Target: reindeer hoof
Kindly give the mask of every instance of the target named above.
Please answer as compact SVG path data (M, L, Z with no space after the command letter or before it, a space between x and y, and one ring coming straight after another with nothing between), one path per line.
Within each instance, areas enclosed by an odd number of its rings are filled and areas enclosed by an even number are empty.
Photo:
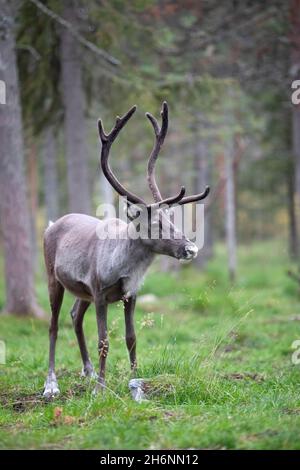
M93 397L94 396L100 393L100 392L103 393L106 387L104 380L103 382L101 381L102 382L97 382L97 383L92 393Z
M85 368L85 366L82 370L81 375L82 378L90 378L92 380L97 379L98 377L97 373L94 371L93 367L89 368Z
M43 394L43 397L49 399L49 398L53 398L57 397L60 393L60 391L57 385L58 384L47 384L45 387Z
M60 391L58 387L57 381L55 376L50 376L52 377L48 377L45 383L43 394L43 397L49 399L49 398L53 398L59 395L60 393Z

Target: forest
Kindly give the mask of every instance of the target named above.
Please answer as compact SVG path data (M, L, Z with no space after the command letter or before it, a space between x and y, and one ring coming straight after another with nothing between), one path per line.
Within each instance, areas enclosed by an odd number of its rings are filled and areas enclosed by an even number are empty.
M300 358L300 0L130 0L0 0L0 449L299 449L300 400L299 396ZM49 301L47 276L52 268L44 262L43 239L46 228L67 214L84 214L99 218L103 204L117 208L123 191L106 176L102 160L107 136L98 122L100 118L107 134L135 104L137 109L111 147L110 164L114 174L126 189L150 205L175 196L184 185L187 197L211 189L206 199L183 206L192 221L196 204L203 207L203 245L189 264L170 256L156 256L145 277L137 297L135 320L138 367L128 342L121 299L109 306L107 333L110 341L104 392L94 394L93 378L81 377L81 357L72 323L74 296L66 291L59 320L56 366L60 395L48 398L43 395L48 364L49 326L53 301ZM96 370L103 365L98 334L94 304L89 307L84 324L86 340ZM167 110L169 125L156 166L157 192L151 183L148 163L158 130L150 115L154 115L163 131ZM132 376L129 363L139 379L143 377L145 400L135 402L128 384ZM92 259L89 250L83 255L88 264Z

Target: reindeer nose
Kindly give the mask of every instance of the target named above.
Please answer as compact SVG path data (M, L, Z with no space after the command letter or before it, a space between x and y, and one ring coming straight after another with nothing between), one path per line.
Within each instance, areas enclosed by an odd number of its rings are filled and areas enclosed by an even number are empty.
M195 244L185 245L185 259L191 259L196 257L198 253L198 249L196 245Z

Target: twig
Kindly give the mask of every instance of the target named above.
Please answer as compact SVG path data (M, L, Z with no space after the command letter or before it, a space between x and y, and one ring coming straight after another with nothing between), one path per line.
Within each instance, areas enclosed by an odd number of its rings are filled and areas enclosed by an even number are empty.
M112 65L117 66L121 64L119 60L109 54L91 42L86 39L74 28L72 24L50 9L38 0L28 0L44 13L64 27L68 30L70 34L74 37L83 45L98 55L107 62Z
M16 49L28 51L36 61L40 60L41 59L41 55L39 54L35 48L29 45L22 44L18 44Z

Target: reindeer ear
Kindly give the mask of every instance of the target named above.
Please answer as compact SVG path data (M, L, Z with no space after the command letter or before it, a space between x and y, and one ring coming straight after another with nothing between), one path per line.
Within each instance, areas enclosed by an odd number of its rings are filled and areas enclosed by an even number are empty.
M124 205L124 211L130 221L132 221L139 217L142 211L142 208L135 204L131 203L127 200Z

